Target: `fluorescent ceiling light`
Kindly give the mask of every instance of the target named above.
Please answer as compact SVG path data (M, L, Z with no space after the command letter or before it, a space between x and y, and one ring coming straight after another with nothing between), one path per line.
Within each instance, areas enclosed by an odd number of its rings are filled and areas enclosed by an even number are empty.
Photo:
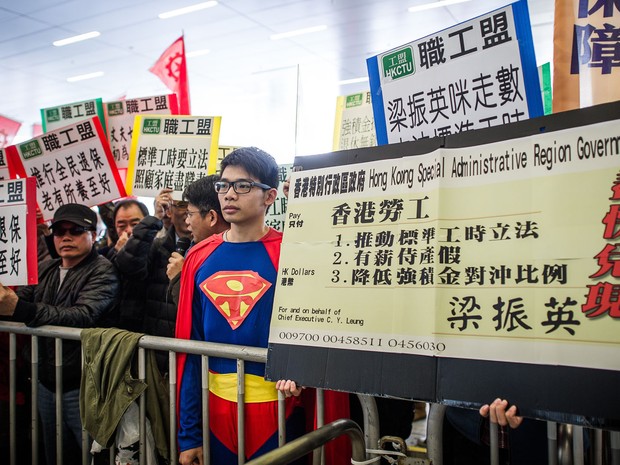
M80 75L69 77L66 80L69 82L75 82L99 77L104 75L104 72L100 71L95 72L81 75Z
M451 5L465 2L471 0L442 0L420 5L409 7L408 10L410 12L417 12L442 7Z
M364 82L368 82L370 78L366 77L358 77L360 78L355 78L351 79L338 81L338 85L346 85L351 84Z
M198 50L186 53L186 57L195 57L205 55L211 52L210 51L209 49L201 49L203 50Z
M218 2L213 0L212 1L208 1L169 11L160 14L157 16L161 19L166 19L186 14L216 6Z
M274 34L270 36L271 40L278 40L306 34L323 31L327 29L327 25L322 25L318 26L311 27L290 31L282 33Z
M58 47L63 46L81 41L86 40L100 36L100 32L96 31L92 31L87 33L78 35L63 39L59 40L53 42L53 45Z

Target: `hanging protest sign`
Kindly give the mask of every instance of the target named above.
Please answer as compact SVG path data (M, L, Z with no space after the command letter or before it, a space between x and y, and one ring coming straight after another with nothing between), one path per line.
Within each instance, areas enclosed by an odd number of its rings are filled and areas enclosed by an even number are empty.
M97 116L46 133L28 141L7 148L7 154L12 177L22 177L31 176L36 179L37 201L45 220L51 220L57 207L69 203L79 203L89 206L94 206L117 199L126 195L112 156L106 136Z
M4 286L30 285L38 283L36 212L36 180L30 177L12 180L0 180L0 283Z

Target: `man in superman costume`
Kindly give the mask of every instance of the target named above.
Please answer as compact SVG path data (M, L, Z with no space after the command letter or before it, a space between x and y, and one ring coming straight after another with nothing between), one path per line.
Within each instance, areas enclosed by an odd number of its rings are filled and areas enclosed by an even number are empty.
M224 159L221 166L221 179L216 185L224 219L231 224L231 229L222 234L212 236L191 249L183 265L176 331L179 338L261 347L267 347L282 234L264 224L266 211L277 197L278 167L273 157L259 149L251 147L235 150ZM236 360L209 357L209 393L211 463L215 465L237 464L237 413ZM263 363L246 362L245 370L245 459L249 460L277 447L278 439L276 383L264 380L265 367ZM183 465L202 462L201 395L200 356L179 354L178 363L179 462ZM300 390L289 381L282 389L286 394L287 441L302 435L306 429L299 396Z

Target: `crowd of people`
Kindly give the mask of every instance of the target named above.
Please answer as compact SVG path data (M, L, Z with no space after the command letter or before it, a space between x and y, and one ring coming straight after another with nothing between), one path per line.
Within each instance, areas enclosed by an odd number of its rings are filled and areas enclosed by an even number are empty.
M222 161L220 173L200 179L185 188L181 200L173 199L172 190L164 188L154 201L154 216L141 201L129 197L98 209L108 229L104 243L96 243L98 215L86 205L65 204L55 211L52 222L39 227L39 284L13 289L0 285L0 317L33 326L54 325L82 328L114 327L151 335L267 348L282 233L265 225L266 210L277 199L278 165L272 156L254 146L235 150ZM278 446L277 398L279 390L286 396L286 432L288 441L311 429L313 413L304 398L304 389L292 380L265 381L265 364L248 362L245 367L245 452L248 461ZM236 361L209 357L211 464L237 463L237 414ZM183 465L202 463L201 375L200 356L178 354L178 432L179 462ZM80 419L81 350L79 341L64 341L62 390L64 463L80 463L82 425ZM39 345L38 403L46 464L56 463L55 416L55 351L53 339ZM500 399L481 409L480 414L515 429L522 422L515 409ZM326 421L349 415L348 398L344 393L327 394L328 413ZM348 464L350 460L346 446L329 449L327 463L333 465ZM163 354L156 362L162 377L168 375L168 354Z

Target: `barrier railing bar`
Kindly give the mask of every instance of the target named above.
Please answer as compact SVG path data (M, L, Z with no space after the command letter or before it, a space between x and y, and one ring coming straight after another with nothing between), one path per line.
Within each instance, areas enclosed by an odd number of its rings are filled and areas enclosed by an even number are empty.
M583 427L575 425L573 425L573 465L584 465L584 446L583 431Z
M210 465L210 443L209 420L209 357L206 355L202 355L201 358L202 400L202 430L203 452L203 463L206 465Z
M373 428L372 425L377 425L379 422L378 412L376 402L372 396L368 395L358 394L357 396L360 402L363 412L364 426L363 430L365 438L366 449L377 449L379 442L379 432L377 428Z
M38 465L39 461L38 453L39 449L38 445L39 441L38 414L38 346L39 340L37 336L33 335L31 338L31 417L31 429L32 443L31 441L32 458L31 463L34 465Z
M89 454L90 453L89 446L89 436L87 430L82 426L81 436L82 452L81 457L82 465L89 465ZM84 366L84 353L82 345L80 352L81 360L81 366Z
M548 455L548 465L558 465L558 450L557 427L557 422L548 421L547 424Z
M169 351L169 368L168 372L169 386L169 406L168 406L170 414L169 425L169 440L170 444L169 457L169 463L176 463L177 459L176 428L176 400L177 378L176 355L173 351Z
M610 435L611 461L612 465L620 465L620 432L612 431Z
M603 431L600 429L594 429L594 450L593 465L602 465L603 461L603 454L602 450L603 444Z
M285 395L280 391L278 391L278 446L281 447L286 443L286 414Z
M62 406L63 394L62 371L63 367L62 358L62 340L59 336L54 338L55 346L55 375L56 381L55 385L56 399L55 405L56 417L56 461L57 465L63 465L63 451Z
M146 397L144 394L139 396L139 456L142 463L146 462ZM141 381L145 382L146 375L145 356L145 349L139 346L138 351L138 376Z
M499 465L499 454L498 431L498 427L497 423L489 422L490 430L490 455L491 465Z
M246 465L285 465L297 459L322 446L329 441L338 437L343 434L347 434L351 440L352 450L352 462L362 462L366 460L366 455L364 439L363 435L359 427L354 421L347 419L340 419L332 422L322 427L288 443L282 447L271 451L253 460L249 461Z
M16 335L12 333L9 336L9 432L10 444L16 444L16 365L17 352L16 347ZM16 465L16 452L15 447L10 447L10 465Z
M444 405L432 403L430 406L427 423L427 454L429 459L433 465L443 465L443 456L442 443L441 439L443 434L443 424L445 416L446 406Z
M321 407L324 406L324 393L322 389L316 389L316 401L317 429L318 429L325 425L324 408ZM313 465L325 465L324 449L321 445L320 449L313 451Z
M237 410L238 420L237 424L238 434L238 465L243 465L245 462L245 397L245 367L243 359L237 359Z

